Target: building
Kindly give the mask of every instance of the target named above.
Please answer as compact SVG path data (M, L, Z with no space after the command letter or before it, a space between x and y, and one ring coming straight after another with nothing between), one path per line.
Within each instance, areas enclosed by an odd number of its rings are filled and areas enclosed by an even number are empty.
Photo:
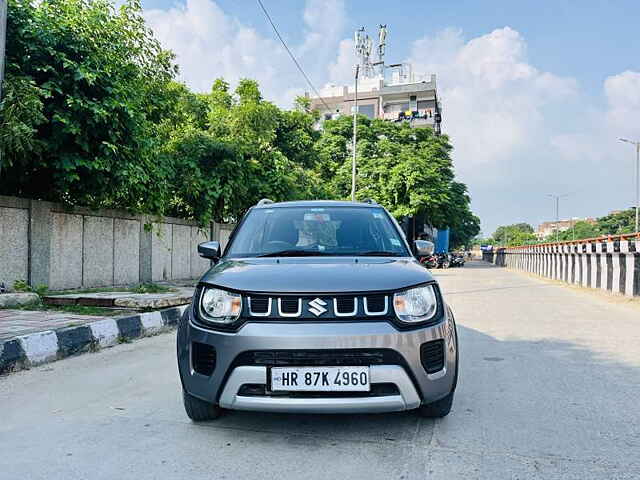
M556 231L561 232L569 230L578 222L586 222L596 226L597 220L594 218L576 218L565 220L544 222L539 225L535 234L538 239L542 240L554 234Z
M356 52L360 60L359 66L357 100L359 113L371 119L377 118L397 122L407 122L413 127L431 127L438 135L441 130L442 108L438 99L435 74L423 75L414 73L411 64L406 63L386 65L384 61L384 52L386 45L386 25L380 25L378 48L378 61L374 63L371 59L372 41L362 28L356 32ZM341 86L329 85L320 91L321 97L310 97L312 108L321 112L320 124L325 120L337 118L343 115L352 115L355 108L355 77L354 84Z

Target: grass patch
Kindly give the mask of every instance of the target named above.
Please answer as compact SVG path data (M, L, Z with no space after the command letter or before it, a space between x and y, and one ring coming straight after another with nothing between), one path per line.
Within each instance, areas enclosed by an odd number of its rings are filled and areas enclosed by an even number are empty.
M12 307L6 307L5 309L17 310L34 311L65 312L63 313L94 316L112 316L121 315L128 312L127 311L93 306L69 305L48 305L38 302L25 305L21 305Z
M91 293L125 292L134 293L139 293L143 294L150 293L169 293L177 291L176 289L168 286L151 283L143 283L135 286L125 287L112 287L92 288L71 290L53 291L48 291L47 294L52 295L76 294Z
M150 283L144 283L130 289L131 292L144 294L147 293L164 293L175 292L176 289L167 286Z

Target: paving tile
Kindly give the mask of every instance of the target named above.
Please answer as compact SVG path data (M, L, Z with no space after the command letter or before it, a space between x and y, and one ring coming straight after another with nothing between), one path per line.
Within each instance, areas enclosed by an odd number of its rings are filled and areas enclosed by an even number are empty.
M86 315L68 314L61 312L28 311L22 310L2 310L0 313L0 340L6 340L13 337L30 333L49 330L67 326L83 324L94 321L104 317Z

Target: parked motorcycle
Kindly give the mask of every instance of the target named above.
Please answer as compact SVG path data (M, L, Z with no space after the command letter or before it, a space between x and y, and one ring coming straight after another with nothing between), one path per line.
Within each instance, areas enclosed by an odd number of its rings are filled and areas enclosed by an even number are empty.
M438 253L440 254L436 254L437 260L437 267L435 268L441 268L445 269L450 268L451 264L451 260L449 254L445 253Z
M421 258L421 262L426 268L431 269L438 268L438 259L436 255L432 253L432 255Z
M451 256L451 266L454 267L463 267L465 263L465 261L464 254L460 253L452 253Z

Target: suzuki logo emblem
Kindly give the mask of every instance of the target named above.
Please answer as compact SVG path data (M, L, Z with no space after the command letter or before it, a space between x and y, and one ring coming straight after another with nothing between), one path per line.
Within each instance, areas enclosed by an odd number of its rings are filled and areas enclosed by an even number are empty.
M315 298L315 299L309 302L309 311L314 314L314 315L319 316L325 313L328 310L323 306L327 306L326 302L319 298Z

